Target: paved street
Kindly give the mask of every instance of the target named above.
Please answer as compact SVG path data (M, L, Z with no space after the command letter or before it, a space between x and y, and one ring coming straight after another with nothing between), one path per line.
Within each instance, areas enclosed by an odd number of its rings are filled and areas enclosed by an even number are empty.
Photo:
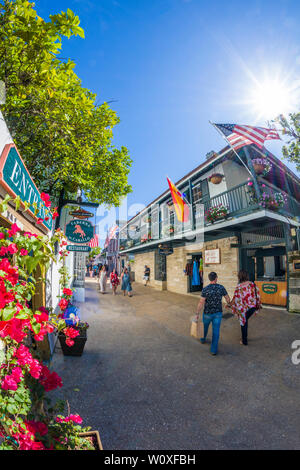
M95 281L89 280L86 284L86 302L81 308L81 317L90 323L85 351L81 358L63 356L58 345L53 360L53 368L63 377L64 387L54 395L69 399L72 412L78 412L91 427L99 430L105 449L187 450L192 449L300 449L300 437L299 433L300 415L299 393L300 385L300 365L296 366L291 363L291 343L296 339L300 339L300 317L276 310L265 310L258 316L250 320L248 348L239 344L240 328L237 319L227 315L222 324L219 354L216 358L209 354L209 344L203 345L189 336L190 322L198 300L192 297L156 291L149 287L133 284L134 295L131 299L120 294L113 298L110 288L106 295L98 294Z

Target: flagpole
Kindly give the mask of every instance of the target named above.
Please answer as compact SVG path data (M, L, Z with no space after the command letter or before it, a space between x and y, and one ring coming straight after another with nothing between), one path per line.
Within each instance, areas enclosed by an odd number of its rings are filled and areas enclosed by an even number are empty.
M220 131L216 125L209 120L209 122L218 132L222 137L225 140L241 162L246 169L249 173L251 177L252 179L253 177L253 176L250 170L246 164L243 161L234 148L231 144L227 139L225 135Z

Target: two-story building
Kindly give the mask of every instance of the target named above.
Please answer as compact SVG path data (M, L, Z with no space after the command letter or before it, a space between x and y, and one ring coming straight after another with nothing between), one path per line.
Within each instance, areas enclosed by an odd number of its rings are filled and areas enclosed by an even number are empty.
M130 258L136 281L142 282L145 264L151 268L150 285L156 288L184 294L200 294L203 287L208 282L207 277L209 272L214 271L218 273L220 282L225 285L231 296L237 283L237 274L240 269L246 269L261 289L264 303L286 307L293 311L300 310L300 273L299 238L300 216L300 179L285 165L277 158L265 149L261 150L256 145L250 145L238 150L238 157L228 146L218 153L213 153L199 166L175 183L179 191L184 194L190 206L190 215L187 223L178 222L171 199L169 189L155 199L141 212L132 218L120 232L120 255L125 262Z

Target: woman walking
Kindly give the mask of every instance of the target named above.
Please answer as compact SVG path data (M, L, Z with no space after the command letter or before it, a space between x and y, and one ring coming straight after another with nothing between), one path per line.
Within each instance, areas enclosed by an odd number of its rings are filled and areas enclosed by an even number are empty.
M124 268L124 269L121 276L122 286L121 284L121 289L123 292L124 297L126 295L126 291L128 292L128 296L130 297L132 296L131 291L132 293L132 288L130 280L130 276L127 268Z
M105 295L106 289L107 279L107 275L105 266L103 266L99 274L99 275L100 292Z
M242 339L240 342L241 345L248 345L248 321L251 316L259 311L262 307L260 293L258 288L255 283L249 281L249 276L247 271L241 270L238 274L238 284L235 290L234 296L230 304L229 304L232 308L232 312L239 317L241 327Z
M120 283L119 280L117 272L115 267L110 275L110 280L112 288L113 294L114 295L116 295L117 288Z

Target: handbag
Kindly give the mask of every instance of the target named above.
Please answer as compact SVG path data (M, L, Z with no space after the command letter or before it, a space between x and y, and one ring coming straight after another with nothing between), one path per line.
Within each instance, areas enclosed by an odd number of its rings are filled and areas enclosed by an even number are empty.
M195 338L198 339L199 339L203 336L202 333L202 328L203 323L199 320L199 315L195 315L192 319L191 324L190 335Z

